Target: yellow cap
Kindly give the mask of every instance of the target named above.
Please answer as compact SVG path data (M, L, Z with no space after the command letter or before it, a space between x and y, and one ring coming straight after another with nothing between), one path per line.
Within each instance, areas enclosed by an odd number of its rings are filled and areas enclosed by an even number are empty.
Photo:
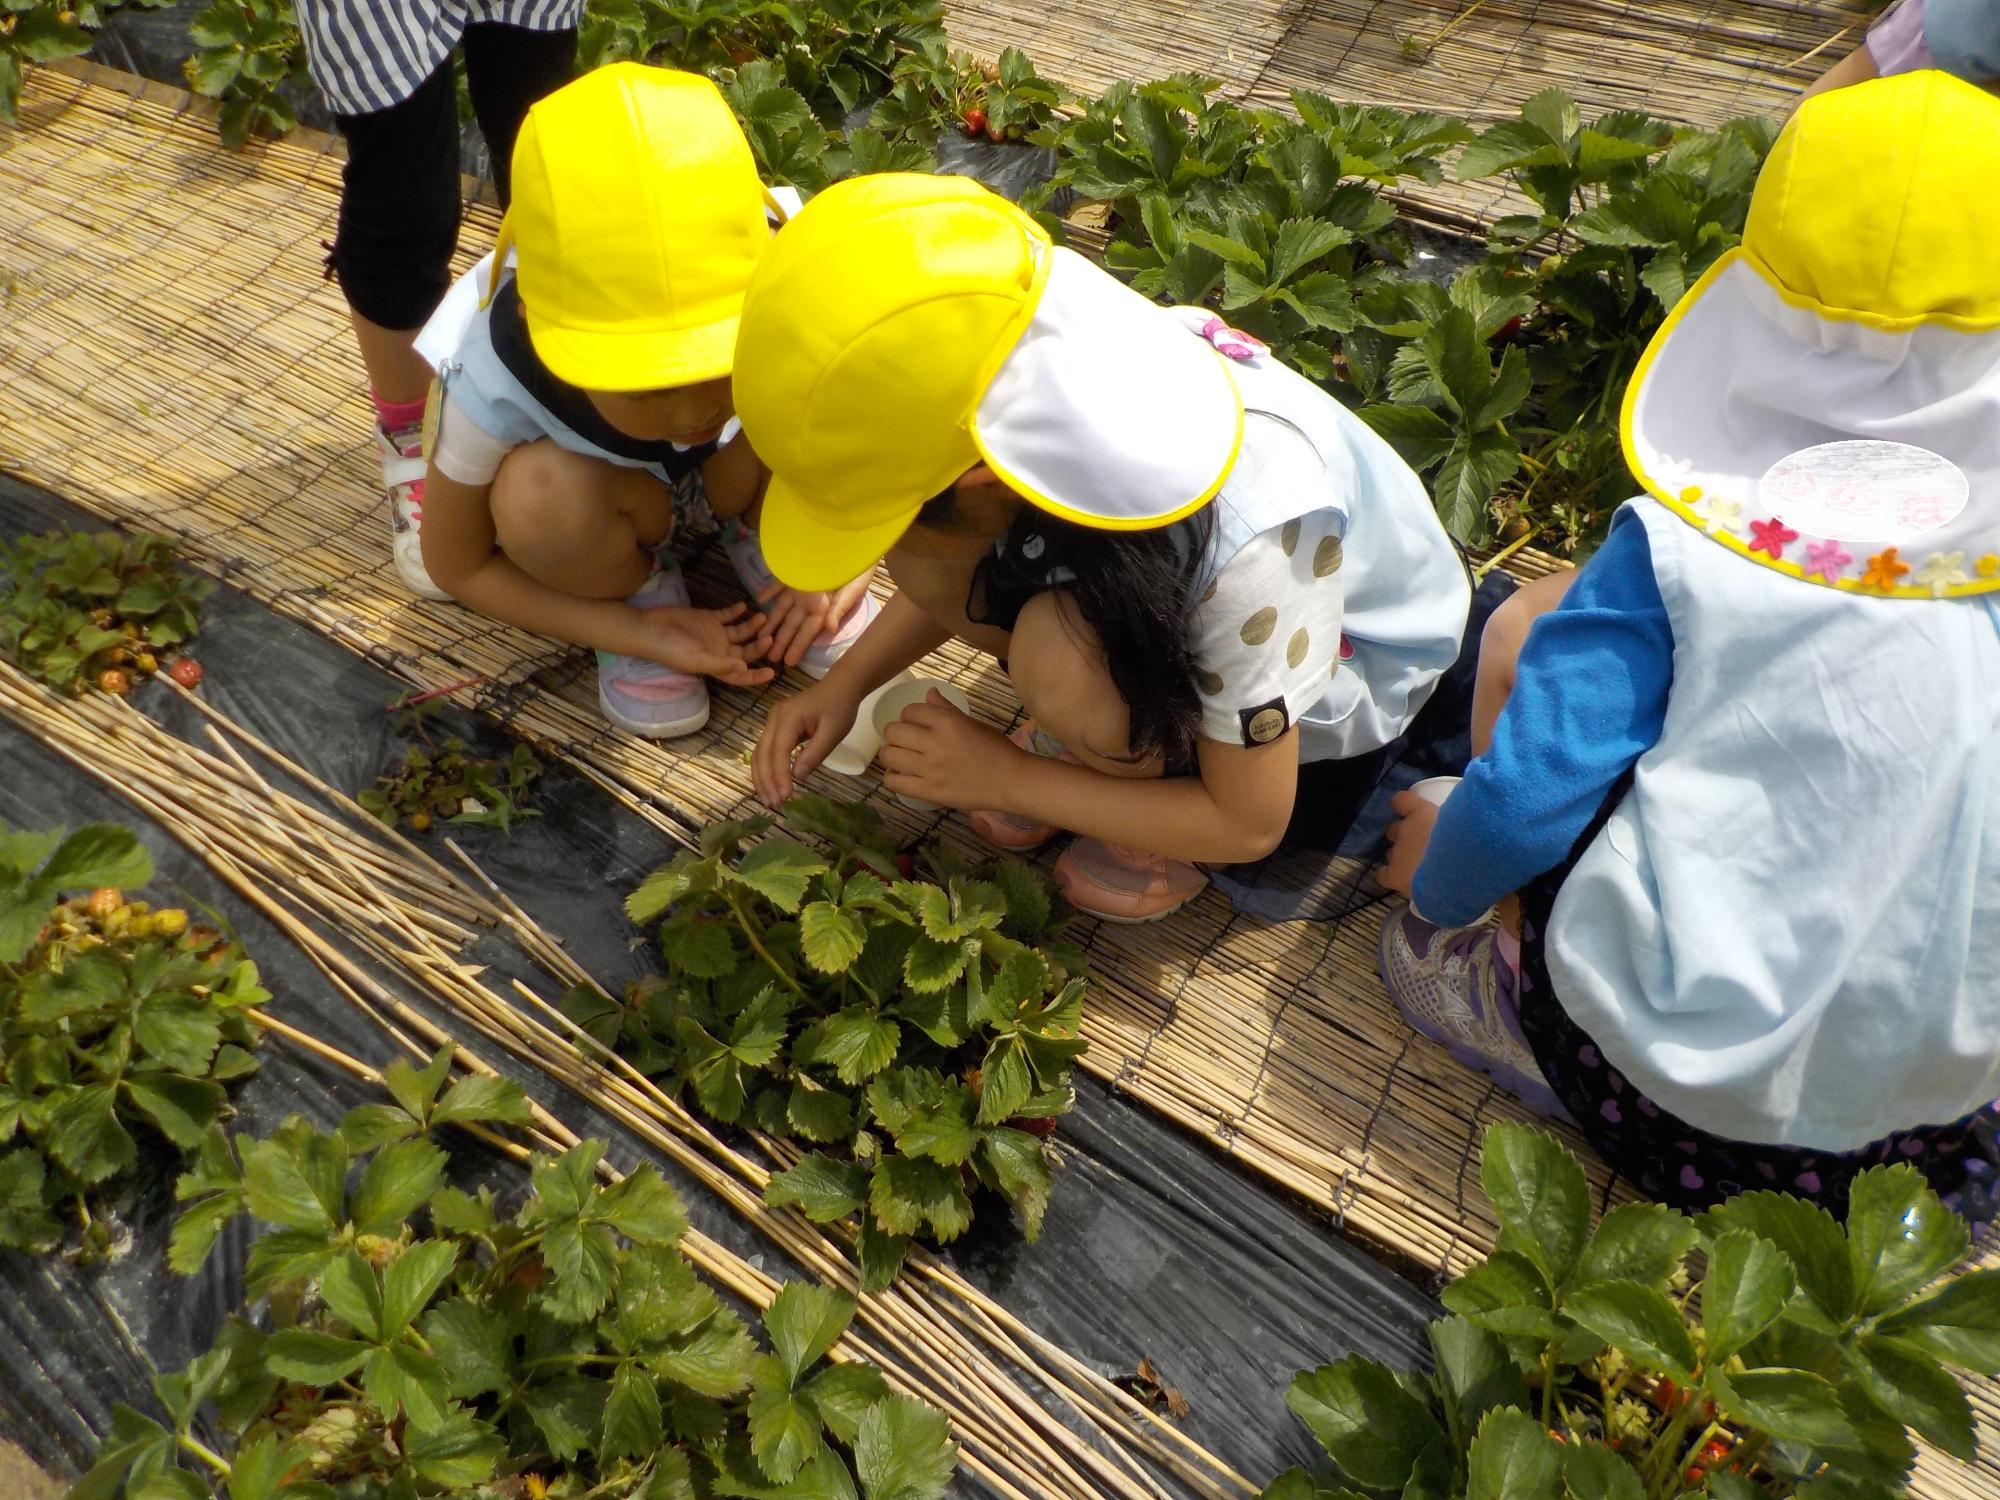
M896 541L924 503L979 461L970 419L990 376L1028 324L1052 248L1046 234L1026 213L966 178L889 172L848 179L817 195L775 239L750 284L738 345L733 397L745 434L773 473L760 526L768 563L779 578L800 587L832 587L860 575Z
M1891 328L1941 319L1984 328L2000 323L2000 192L2000 110L1987 92L1943 72L1919 71L1827 93L1806 102L1782 132L1760 174L1747 221L1742 248L1790 295L1826 311Z
M1815 586L1872 596L1930 600L2000 590L2000 257L2000 100L1945 74L1925 71L1861 84L1806 101L1776 142L1756 186L1742 244L1722 254L1671 311L1639 360L1625 395L1620 426L1628 468L1656 500L1725 549L1764 568Z
M1173 316L1079 255L1054 247L1039 226L1016 206L965 178L885 173L839 183L816 198L778 235L750 286L737 351L733 395L745 432L773 473L760 524L768 564L794 588L828 589L861 574L898 539L926 501L982 460L1023 499L1077 524L1113 530L1161 526L1209 501L1220 486L1241 444L1242 402L1222 355Z
M552 373L575 386L610 391L642 391L692 384L729 374L745 289L770 237L765 195L748 143L717 87L704 76L625 62L596 69L529 108L513 156L513 198L496 246L496 268L514 246L517 282L533 347Z

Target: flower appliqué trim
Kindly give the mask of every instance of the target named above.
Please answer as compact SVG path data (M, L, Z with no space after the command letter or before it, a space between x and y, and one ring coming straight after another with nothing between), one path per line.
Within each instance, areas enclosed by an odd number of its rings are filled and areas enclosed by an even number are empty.
M1909 565L1899 561L1899 548L1892 546L1869 558L1867 566L1860 581L1864 587L1889 592L1899 586L1900 579L1912 571Z
M1808 578L1817 576L1829 584L1836 583L1846 567L1854 561L1854 557L1836 540L1823 540L1808 543L1801 574Z
M1749 523L1752 537L1747 550L1752 553L1765 552L1774 560L1781 559L1787 545L1799 539L1799 533L1785 525L1781 519L1775 517L1764 520L1753 520Z
M1947 553L1940 551L1931 553L1914 577L1914 582L1929 589L1934 598L1942 598L1951 587L1972 581L1964 569L1965 553L1962 549Z

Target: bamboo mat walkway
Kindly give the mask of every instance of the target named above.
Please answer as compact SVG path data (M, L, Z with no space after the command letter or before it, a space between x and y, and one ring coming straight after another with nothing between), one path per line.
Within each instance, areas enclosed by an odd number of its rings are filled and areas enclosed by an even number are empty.
M596 713L587 655L403 593L388 562L387 526L342 302L320 276L320 241L332 238L340 159L310 135L232 155L217 147L209 118L180 91L79 67L30 74L18 130L0 130L0 470L56 491L109 519L177 533L197 560L264 600L425 688L488 678L455 694L561 755L634 810L684 837L704 822L755 810L741 758L764 714L757 695L722 689L702 735L656 745L608 730ZM1236 917L1213 891L1172 922L1149 928L1098 927L1088 938L1101 979L1087 1019L1092 1071L1324 1210L1340 1225L1424 1272L1445 1273L1484 1253L1496 1229L1473 1168L1476 1143L1487 1121L1521 1116L1512 1103L1401 1025L1374 978L1375 907L1330 924L1267 926ZM1016 711L1004 683L966 653L944 653L926 669L961 683L984 714L1005 723ZM1929 1494L2000 1496L2000 1475L1939 1471ZM464 234L469 253L491 242L493 216L474 208ZM697 593L725 589L712 547L694 569ZM880 797L877 786L823 775L820 790ZM883 811L905 833L924 825L886 798ZM1600 1166L1592 1170L1606 1200L1619 1196Z
M1027 46L1043 74L1081 91L1098 92L1120 78L1147 79L1187 70L1219 79L1225 96L1263 106L1285 106L1294 87L1325 92L1344 100L1432 109L1490 124L1545 87L1563 87L1577 98L1587 116L1613 109L1639 109L1670 120L1713 126L1744 114L1786 114L1797 91L1861 40L1868 12L1858 0L1274 0L1215 0L1195 8L1164 0L996 0L946 0L953 42L987 54L1016 43ZM1449 185L1403 193L1412 203L1453 218L1489 209L1501 196L1493 184ZM1406 54L1403 39L1425 40L1443 35L1423 56Z

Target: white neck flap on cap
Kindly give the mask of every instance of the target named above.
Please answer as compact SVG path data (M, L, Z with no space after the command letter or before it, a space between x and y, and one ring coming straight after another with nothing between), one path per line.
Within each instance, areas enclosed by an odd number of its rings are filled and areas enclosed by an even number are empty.
M1219 491L1240 447L1243 419L1241 398L1223 356L1169 313L1072 251L1058 248L1030 324L986 389L973 420L973 436L985 460L1008 486L1042 509L1080 524L1103 529L1142 529L1164 525L1197 509Z
M1628 463L1650 492L1716 541L1765 566L1817 585L1880 596L1938 598L2000 589L2000 332L1969 332L1935 323L1895 332L1789 303L1751 260L1739 253L1725 260L1677 309L1634 378L1624 414Z

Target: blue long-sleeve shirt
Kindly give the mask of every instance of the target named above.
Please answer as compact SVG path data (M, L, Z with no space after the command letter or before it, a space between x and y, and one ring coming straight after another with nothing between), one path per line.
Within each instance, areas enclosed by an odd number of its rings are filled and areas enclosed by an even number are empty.
M1514 689L1496 724L1491 747L1469 765L1463 782L1440 810L1412 889L1416 908L1427 920L1444 925L1468 924L1493 903L1564 860L1614 784L1661 736L1672 679L1674 642L1644 525L1628 511L1619 511L1605 543L1580 572L1558 607L1534 624L1520 653Z

